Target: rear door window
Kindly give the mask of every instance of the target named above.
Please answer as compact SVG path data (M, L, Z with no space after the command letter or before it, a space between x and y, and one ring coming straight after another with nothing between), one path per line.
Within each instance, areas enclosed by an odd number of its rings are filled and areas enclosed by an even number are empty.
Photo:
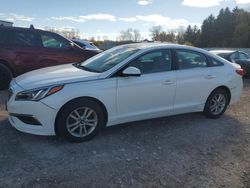
M208 66L206 56L200 53L199 53L189 50L176 50L176 53L178 61L179 69L186 69L199 68L203 68Z
M37 35L33 32L18 31L14 31L16 32L13 32L12 43L17 46L33 47L38 45Z

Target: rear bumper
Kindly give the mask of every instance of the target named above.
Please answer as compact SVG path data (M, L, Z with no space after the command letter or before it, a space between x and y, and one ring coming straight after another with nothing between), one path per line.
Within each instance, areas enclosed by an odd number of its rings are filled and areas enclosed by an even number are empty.
M234 86L236 87L230 88L231 94L231 99L230 104L233 104L240 100L241 95L243 90L243 81L241 78L241 81L236 84L238 85Z

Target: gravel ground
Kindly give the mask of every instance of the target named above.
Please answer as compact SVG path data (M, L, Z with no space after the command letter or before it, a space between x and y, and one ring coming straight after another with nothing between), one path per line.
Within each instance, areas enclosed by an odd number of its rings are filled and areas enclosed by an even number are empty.
M235 188L250 187L250 99L250 80L245 82L245 86L241 101L230 107L224 116L217 120L208 119L200 114L189 114L138 122L107 128L91 141L79 144L68 143L56 137L42 137L21 133L12 128L6 119L6 113L2 104L0 110L0 187L6 188L23 187L103 187L133 187L137 188L144 187L214 187L218 188L229 187ZM0 96L1 105L5 99L6 93L1 91Z

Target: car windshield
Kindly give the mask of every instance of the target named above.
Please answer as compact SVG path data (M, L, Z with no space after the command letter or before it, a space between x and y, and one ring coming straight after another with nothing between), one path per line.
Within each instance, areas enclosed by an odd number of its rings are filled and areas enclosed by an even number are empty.
M75 43L79 46L81 47L85 47L86 45L82 43L76 41L72 41Z
M112 68L126 59L137 52L140 49L133 47L126 47L122 46L124 47L116 47L99 54L100 55L95 56L80 64L79 67L85 70L93 72L104 72Z
M89 43L90 45L91 46L97 49L99 48L93 44L95 43Z

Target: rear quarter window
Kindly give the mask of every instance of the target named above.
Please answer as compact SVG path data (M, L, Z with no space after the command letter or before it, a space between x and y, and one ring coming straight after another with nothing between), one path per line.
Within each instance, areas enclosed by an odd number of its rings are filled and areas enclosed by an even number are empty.
M69 41L68 41L62 37L58 35L51 33L41 33L41 38L42 44L44 48L48 48L63 49L67 49L70 45Z
M210 59L209 66L211 67L222 66L225 64L220 61L216 59L211 57Z

